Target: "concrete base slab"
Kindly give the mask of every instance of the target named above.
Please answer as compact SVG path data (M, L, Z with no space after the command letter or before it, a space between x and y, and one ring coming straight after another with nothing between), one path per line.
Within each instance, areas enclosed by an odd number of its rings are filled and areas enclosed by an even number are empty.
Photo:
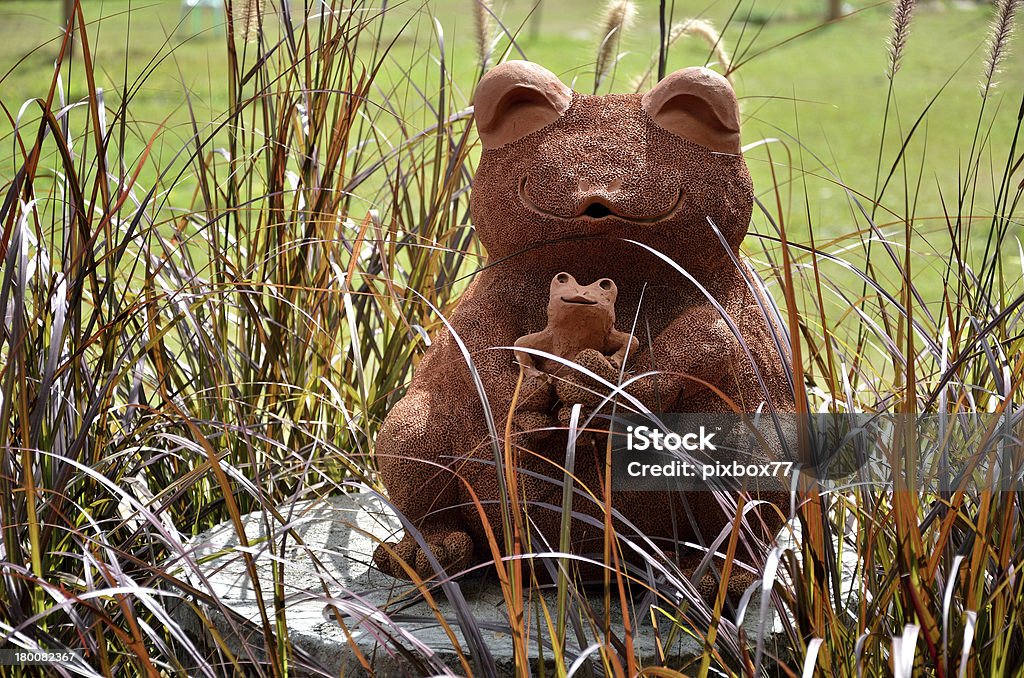
M263 648L264 623L276 628L273 605L276 576L285 610L284 624L304 666L296 673L307 675L366 675L360 654L378 676L480 673L474 657L488 651L500 675L511 675L516 661L504 597L494 575L460 580L446 593L436 586L430 589L434 608L411 583L383 575L372 567L372 551L381 540L395 540L402 535L399 521L374 494L362 493L279 507L284 523L275 523L268 542L267 517L259 512L242 518L249 546L242 545L230 521L191 540L195 559L201 562L201 573L180 574L196 589L213 593L224 607L200 606L233 652L246 656L244 646ZM641 665L662 664L679 667L702 652L701 642L684 632L669 633L672 625L666 617L659 616L660 633L653 629L650 613L634 618L634 646ZM540 601L554 618L558 600L553 590L527 592L525 608L530 615L530 662L551 664L554 659ZM602 634L582 621L566 642L566 665L593 651L593 645L608 643ZM196 638L210 635L191 608L180 605L174 616ZM745 614L747 639L757 639L759 628L772 629L773 620L761 627L755 604ZM614 595L611 614L613 636L624 638L621 609ZM603 595L584 600L595 612L603 609ZM459 622L472 616L469 639ZM250 650L252 659L263 660L258 651ZM250 568L254 568L258 582L255 587Z

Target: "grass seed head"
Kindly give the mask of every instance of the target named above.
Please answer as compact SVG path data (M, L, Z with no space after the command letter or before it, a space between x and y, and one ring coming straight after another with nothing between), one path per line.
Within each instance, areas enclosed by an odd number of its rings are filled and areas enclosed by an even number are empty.
M595 85L595 91L607 74L615 60L617 51L623 34L632 24L636 15L635 4L630 0L610 0L606 6L602 15L600 32L601 40L598 51L596 66Z
M892 17L892 33L888 41L888 48L890 59L888 71L888 77L891 79L899 69L902 56L909 33L909 28L913 10L915 4L914 0L897 0L893 6Z
M242 38L247 42L253 42L257 40L260 28L261 18L264 13L265 7L265 0L243 0L233 6L237 14L234 23L237 35Z
M996 7L996 15L991 28L989 39L989 51L985 64L984 78L982 83L983 97L996 84L994 80L999 68L1007 53L1010 39L1014 26L1015 15L1021 4L1020 0L999 0Z
M492 34L491 9L489 0L473 0L474 33L475 33L478 58L482 68L487 69L490 57L490 45Z

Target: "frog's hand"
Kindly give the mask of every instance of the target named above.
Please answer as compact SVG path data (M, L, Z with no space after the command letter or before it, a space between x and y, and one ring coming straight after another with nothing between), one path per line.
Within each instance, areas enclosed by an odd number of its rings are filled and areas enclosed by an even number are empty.
M567 406L577 402L592 407L601 402L607 389L580 370L574 369L555 381L555 390L560 400ZM615 384L619 377L619 370L611 364L608 358L596 349L589 348L580 351L575 357L575 363L583 369L596 375L608 383Z
M718 384L739 364L742 354L738 342L729 325L718 311L710 305L702 305L690 309L671 322L653 341L650 352L640 357L635 368L638 371L656 371L657 374L637 380L627 390L653 411L669 407L680 397L684 388L692 388L694 384Z
M631 358L635 357L639 347L639 342L636 337L624 332L613 330L609 337L608 351L612 352L608 357L609 361L614 368L621 368L627 358Z
M550 376L536 370L531 370L537 374L531 375L528 370L524 367L525 375L520 386L519 395L516 405L518 411L548 412L554 405L556 398L553 388L549 381Z

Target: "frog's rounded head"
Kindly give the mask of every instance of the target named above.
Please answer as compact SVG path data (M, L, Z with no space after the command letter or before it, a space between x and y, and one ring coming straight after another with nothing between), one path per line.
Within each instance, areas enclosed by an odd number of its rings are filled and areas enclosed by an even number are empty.
M613 327L615 319L615 304L618 292L616 284L609 278L602 278L588 285L582 285L568 272L559 272L551 280L548 310L549 323L556 325L569 320L576 322L584 318L591 318Z
M637 266L631 255L607 249L620 239L639 241L667 255L697 275L729 263L726 246L735 252L746 232L753 205L753 189L740 146L740 115L734 91L726 78L706 68L689 68L670 74L646 93L593 96L574 92L551 72L531 62L509 61L491 70L480 82L474 95L475 117L483 149L470 200L475 231L492 258L527 256L543 250L558 258L557 246L564 241L603 239L604 244L591 248L594 257L606 257L593 268L630 276Z

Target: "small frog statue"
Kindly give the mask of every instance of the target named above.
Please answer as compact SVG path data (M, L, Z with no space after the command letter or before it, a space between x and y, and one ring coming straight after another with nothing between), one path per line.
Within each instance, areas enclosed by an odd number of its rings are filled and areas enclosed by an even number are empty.
M547 313L547 324L543 330L520 337L515 343L516 347L534 349L574 362L582 350L595 351L605 358L613 369L620 370L629 356L636 354L639 344L636 338L615 328L615 305L618 293L615 283L609 278L602 278L587 286L582 285L568 272L559 272L551 280ZM515 357L524 370L524 386L514 419L520 430L531 433L537 438L548 438L558 425L567 426L572 407L560 406L555 384L566 379L573 369L559 361L523 351L515 351ZM591 442L589 434L580 444Z
M547 313L547 325L543 330L523 336L514 342L516 347L535 349L572 361L579 352L585 349L593 349L606 356L614 368L620 369L628 356L636 353L640 343L636 338L615 328L615 305L618 288L610 278L602 278L587 286L579 284L573 276L566 272L561 272L552 277ZM562 363L522 351L516 351L516 357L528 376L542 377L551 384L554 377L565 372L568 368Z

